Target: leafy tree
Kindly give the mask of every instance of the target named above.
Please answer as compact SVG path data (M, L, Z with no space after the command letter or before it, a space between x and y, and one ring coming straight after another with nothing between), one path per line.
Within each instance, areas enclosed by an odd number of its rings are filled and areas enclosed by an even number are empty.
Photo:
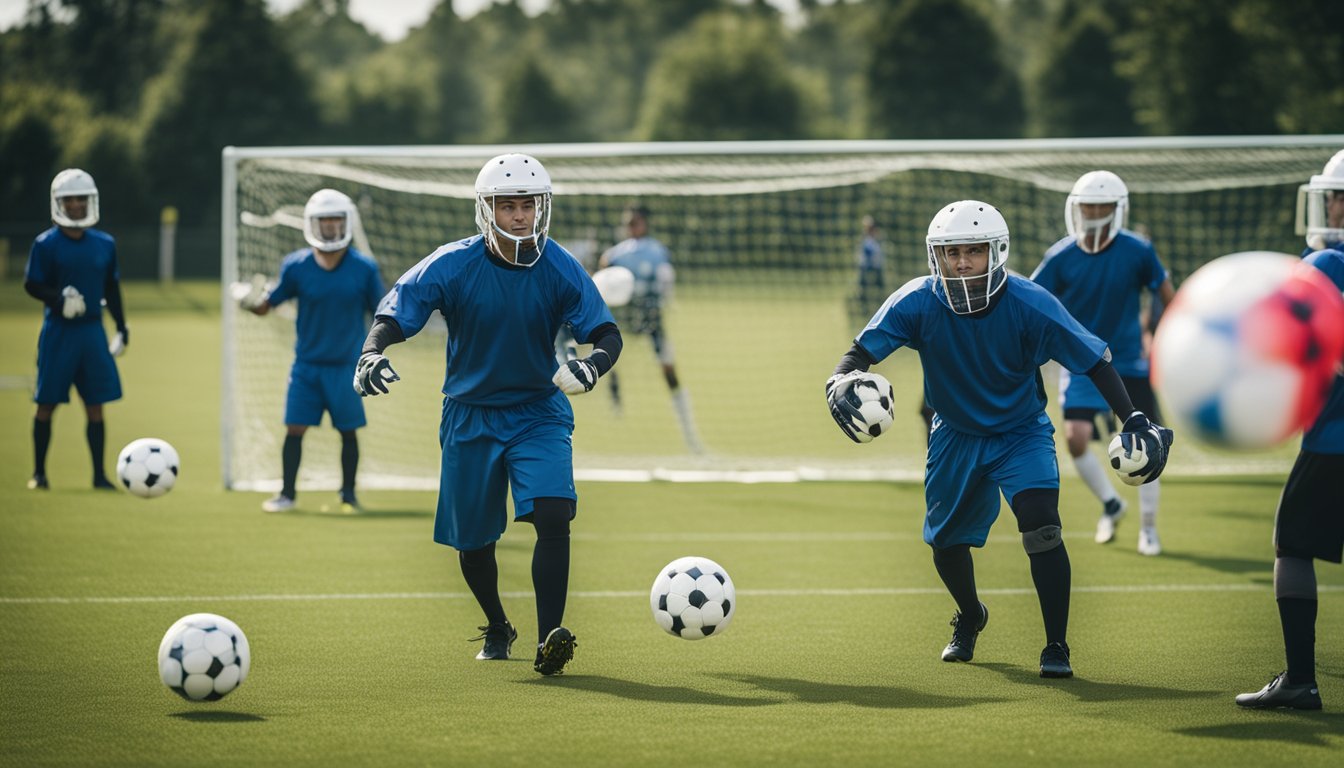
M71 86L76 86L91 99L96 110L132 114L138 109L140 94L146 82L162 68L162 56L155 42L155 35L165 4L164 0L61 0L61 5L74 16L64 36L64 62Z
M1113 47L1115 27L1100 10L1064 15L1065 23L1046 37L1047 43L1033 81L1032 135L1041 136L1127 136L1139 132L1130 107L1130 84L1116 73L1116 57Z
M526 55L505 73L499 90L500 102L497 112L502 122L495 133L501 142L538 142L575 141L583 138L581 130L576 125L576 111L533 56Z
M1241 12L1236 18L1254 48L1253 65L1256 71L1273 73L1273 82L1265 86L1277 95L1274 119L1276 129L1286 133L1344 133L1344 4L1333 0L1302 0L1286 3L1269 0L1242 0Z
M49 219L49 187L54 174L72 160L68 148L77 127L88 123L92 118L91 105L81 94L44 84L7 85L0 93L0 207L5 219L29 222L43 222Z
M1012 137L1021 135L1025 117L1021 89L1015 74L1001 62L997 39L987 20L961 0L888 0L880 7L871 35L871 58L866 69L870 109L869 130L875 136L898 138L963 138Z

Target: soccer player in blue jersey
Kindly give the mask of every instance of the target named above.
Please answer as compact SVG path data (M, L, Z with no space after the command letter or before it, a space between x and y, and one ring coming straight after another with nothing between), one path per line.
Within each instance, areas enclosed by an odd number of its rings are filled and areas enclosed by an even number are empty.
M626 330L648 335L671 394L673 406L687 447L692 453L701 454L704 450L693 417L688 392L680 382L675 366L675 353L663 323L663 311L671 299L675 280L675 272L666 246L649 234L649 208L636 202L626 208L624 221L628 237L604 253L599 262L600 267L620 266L629 269L635 276L634 294L623 315L629 322ZM618 378L613 373L609 387L618 411L620 407Z
M360 510L355 490L359 453L356 431L367 423L361 399L351 390L350 380L369 321L385 291L376 262L350 245L358 212L349 196L332 189L321 189L311 196L304 209L304 237L311 247L291 252L282 261L278 284L256 303L243 300L244 308L265 316L272 308L292 299L298 299L295 359L290 372L284 417L286 435L282 450L282 489L276 496L263 502L265 512L282 512L294 509L303 438L309 427L319 425L324 411L330 414L331 424L341 435L342 486L339 493L340 509L349 515Z
M1305 258L1317 250L1344 250L1344 150L1340 150L1326 163L1321 174L1313 175L1308 183L1299 189L1297 234L1306 235L1307 247L1301 254Z
M1054 294L1082 325L1109 345L1114 366L1136 407L1158 421L1162 420L1149 378L1149 365L1142 339L1140 296L1145 289L1153 295L1155 306L1168 304L1175 294L1170 278L1150 242L1125 228L1129 192L1123 181L1114 173L1102 170L1088 172L1078 179L1066 201L1067 236L1052 246L1031 279ZM1116 525L1127 509L1097 457L1087 448L1091 440L1101 438L1098 416L1110 424L1107 402L1089 378L1061 369L1059 384L1068 448L1078 474L1103 505L1094 540L1102 544L1114 541ZM1140 524L1138 552L1152 556L1162 552L1156 524L1160 495L1160 480L1139 486Z
M51 186L50 209L54 226L40 234L33 242L25 274L24 290L44 304L44 319L38 342L37 379L34 400L37 406L33 424L34 472L27 485L31 489L47 489L46 458L51 438L52 418L57 405L68 402L72 384L84 402L87 419L86 436L93 463L93 488L115 489L104 473L104 454L106 429L103 405L121 398L122 392L114 357L123 353L129 337L121 295L115 241L109 234L91 227L99 221L99 194L92 176L80 169L65 169L55 176ZM118 332L109 344L101 319L104 302Z
M826 384L828 404L839 427L853 440L856 420L862 424L853 385L869 367L905 345L918 351L923 366L925 398L935 411L926 464L924 541L932 547L935 567L959 608L952 619L953 636L942 654L943 661L971 661L978 636L988 622L988 610L977 596L971 548L983 546L1000 510L1000 493L1009 500L1027 553L1044 620L1046 644L1040 656L1041 677L1070 677L1073 673L1067 641L1071 571L1062 536L1058 502L1059 477L1051 421L1045 412L1046 396L1038 368L1051 358L1078 374L1089 376L1114 412L1127 414L1122 434L1133 476L1155 481L1164 467L1172 435L1134 408L1104 343L1075 320L1051 294L1028 279L1008 273L1009 230L1000 212L986 203L970 200L945 205L931 221L926 240L931 276L913 279L893 293L861 332Z
M532 560L538 643L533 668L543 675L560 674L575 652L575 635L562 624L568 588L570 525L576 514L572 451L573 411L566 396L588 393L618 359L622 344L616 324L588 274L572 255L548 236L551 213L551 179L540 162L526 154L509 153L488 160L476 180L476 221L481 234L443 245L402 276L381 303L355 373L355 389L365 396L388 392L388 384L399 379L383 350L418 333L435 309L446 319L448 330L442 411L439 432L443 458L433 540L457 550L462 574L485 615L478 660L507 660L517 633L500 603L495 545L507 526L506 497L512 492L514 520L533 524L537 537ZM551 344L563 324L569 324L577 341L594 345L590 356L557 363Z

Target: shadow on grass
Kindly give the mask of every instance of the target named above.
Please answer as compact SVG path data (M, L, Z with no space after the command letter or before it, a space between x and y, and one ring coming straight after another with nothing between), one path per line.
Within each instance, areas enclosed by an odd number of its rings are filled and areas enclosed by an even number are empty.
M905 709L914 708L927 709L961 707L1006 701L1007 699L968 695L958 696L945 696L891 686L873 685L849 685L788 678L767 677L755 675L723 674L717 677L753 686L764 691L785 694L800 703L825 705L848 704L864 707L890 709Z
M565 674L559 677L538 677L519 682L524 685L542 685L576 689L639 701L739 707L753 707L780 704L780 700L726 695L679 686L663 686L599 676Z
M1047 679L1039 677L1039 669L1035 667L1027 668L1015 665L991 662L971 664L972 668L983 668L997 673L1014 683L1055 688L1073 695L1080 701L1102 701L1173 700L1202 698L1217 695L1218 691L1192 691L1164 687L1102 682L1078 677L1063 679Z
M1272 577L1274 557L1272 549L1266 551L1265 557L1253 558L1242 558L1219 556L1207 556L1181 552L1164 551L1161 555L1163 559L1185 562L1222 573L1235 574L1261 574L1267 577Z
M267 718L249 713L215 710L195 710L175 713L168 716L193 722L218 723L266 722Z
M1309 712L1290 710L1262 710L1258 711L1238 711L1235 721L1217 725L1175 729L1173 733L1196 737L1243 741L1267 741L1321 747L1336 746L1344 737L1344 712ZM1227 704L1229 709L1236 709L1231 703L1229 694Z

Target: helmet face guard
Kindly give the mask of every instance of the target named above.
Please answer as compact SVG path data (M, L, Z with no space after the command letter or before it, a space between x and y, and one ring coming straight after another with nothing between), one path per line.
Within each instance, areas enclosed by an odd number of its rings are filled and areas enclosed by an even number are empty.
M1344 150L1340 150L1327 162L1321 174L1311 176L1309 183L1299 188L1296 216L1296 234L1305 235L1308 246L1316 250L1322 250L1330 244L1344 242Z
M95 225L99 219L99 204L98 191L93 179L87 172L76 168L62 170L52 181L50 198L51 218L59 226L71 228L86 228ZM66 198L87 197L87 205L82 216L76 219L68 215L66 209Z
M965 200L945 206L934 218L929 227L926 243L930 271L938 280L934 293L956 314L970 314L988 308L992 298L1007 282L1007 262L1010 250L1009 232L1005 220L993 206L979 201ZM946 246L983 244L987 246L986 270L973 275L956 275L946 259Z
M1126 225L1128 206L1128 190L1123 181L1115 174L1108 171L1092 171L1078 179L1066 201L1065 217L1068 234L1074 237L1077 244L1086 253L1093 254L1104 251ZM1083 206L1114 206L1107 212L1089 217Z
M353 201L343 193L332 189L322 189L312 195L304 208L304 238L316 250L326 253L334 253L346 249L352 240L357 214Z
M513 264L530 268L538 261L547 241L552 209L552 191L550 177L540 162L531 156L519 153L510 153L494 157L484 165L476 181L476 223L488 246L497 254L507 259L511 253ZM523 235L516 235L501 228L496 221L496 204L500 198L530 198L535 206L535 215L530 233ZM512 244L509 248L503 247L505 243Z

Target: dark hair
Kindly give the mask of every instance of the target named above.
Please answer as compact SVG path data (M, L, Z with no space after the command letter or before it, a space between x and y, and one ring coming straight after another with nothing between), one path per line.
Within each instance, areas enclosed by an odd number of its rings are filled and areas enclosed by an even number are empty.
M636 202L631 202L626 206L625 213L628 215L633 215L648 221L650 216L650 212L647 206L642 203Z

